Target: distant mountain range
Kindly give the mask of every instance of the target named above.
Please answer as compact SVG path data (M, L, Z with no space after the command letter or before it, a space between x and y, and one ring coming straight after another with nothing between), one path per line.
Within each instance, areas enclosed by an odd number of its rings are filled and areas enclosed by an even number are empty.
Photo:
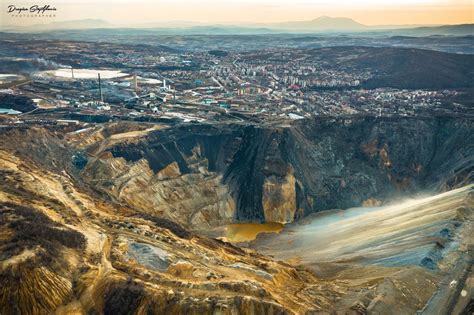
M438 35L461 36L474 36L474 24L461 24L459 25L445 25L433 27L419 27L406 29L402 31L401 29L391 31L395 33L400 32L405 35L412 36L425 36Z
M106 21L98 19L90 19L48 23L21 27L15 26L4 26L2 31L38 32L64 30L105 29L142 29L145 31L152 31L158 34L210 34L214 35L223 34L254 34L277 33L388 33L392 35L417 36L445 35L454 36L465 36L474 35L474 24L446 25L386 25L370 26L359 23L350 18L342 17L333 17L324 16L308 21L294 21L278 23L262 24L230 25L208 25L200 23L182 21L178 22L163 22L131 25L123 26L125 25L112 24Z
M29 25L21 26L13 25L9 25L2 27L3 30L12 31L10 30L23 31L41 31L64 30L73 30L88 29L109 28L113 28L117 26L108 22L104 20L98 19L83 19L81 20L73 20L69 21L53 22L41 24Z
M368 27L353 20L353 19L341 17L332 18L332 17L323 16L313 20L305 21L293 21L280 23L268 24L266 26L271 28L288 30L311 31L317 30L320 31L337 31L341 30L348 31L348 30L355 31L365 30Z

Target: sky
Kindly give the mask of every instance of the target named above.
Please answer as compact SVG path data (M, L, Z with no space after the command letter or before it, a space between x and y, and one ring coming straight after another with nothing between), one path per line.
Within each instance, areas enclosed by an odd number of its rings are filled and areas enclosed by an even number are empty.
M31 25L59 21L85 19L102 19L122 26L149 23L161 23L169 21L188 21L206 24L242 24L310 20L320 16L343 17L349 17L365 25L450 24L474 23L474 0L292 0L139 0L49 0L35 1L13 0L0 0L2 13L0 17L2 25L19 24ZM53 17L15 17L7 13L9 4L18 7L29 7L34 4L43 5L47 4L58 9Z

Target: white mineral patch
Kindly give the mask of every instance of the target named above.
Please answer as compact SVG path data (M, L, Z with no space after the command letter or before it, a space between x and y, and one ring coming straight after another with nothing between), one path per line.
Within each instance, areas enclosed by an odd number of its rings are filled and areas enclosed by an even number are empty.
M10 82L16 80L17 80L21 77L20 76L13 74L0 74L0 83L6 82Z
M158 85L162 83L163 82L157 79L149 78L147 78L139 77L138 79L139 83L154 85Z
M128 75L127 73L124 73L118 70L114 70L92 69L74 69L74 79L94 79L98 77L98 73L100 73L101 79L110 79ZM53 70L44 72L48 75L59 77L68 78L72 78L72 73L71 69L63 68L64 69Z

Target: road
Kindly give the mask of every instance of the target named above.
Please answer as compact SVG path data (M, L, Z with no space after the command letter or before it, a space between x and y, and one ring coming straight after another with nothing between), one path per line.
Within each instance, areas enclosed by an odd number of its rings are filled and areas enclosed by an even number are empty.
M471 256L466 254L466 256L460 260L454 269L447 275L443 278L437 291L433 295L422 310L416 313L424 315L442 315L451 314L457 303L467 278L471 270L474 261ZM453 280L456 281L454 284Z

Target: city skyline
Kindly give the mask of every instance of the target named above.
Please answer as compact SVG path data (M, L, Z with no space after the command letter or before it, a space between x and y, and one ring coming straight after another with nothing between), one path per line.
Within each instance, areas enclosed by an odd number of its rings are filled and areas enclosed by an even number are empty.
M186 26L190 24L233 24L237 25L312 20L321 16L341 17L350 18L362 24L370 26L381 25L426 25L459 24L473 23L473 9L470 1L462 0L446 1L442 0L390 1L380 1L368 0L331 2L324 0L303 0L292 2L280 0L274 1L263 0L253 1L225 1L207 0L203 1L187 0L170 1L166 0L156 1L144 0L137 2L126 0L116 1L106 0L99 3L88 0L69 2L58 0L49 1L47 4L56 8L55 16L50 18L35 17L25 18L13 17L8 12L8 6L13 5L17 7L28 7L35 4L42 5L46 4L28 1L12 1L2 0L2 14L1 19L3 25L24 25L41 24L53 22L87 19L100 19L119 26L132 26L148 23L171 23L175 26Z

